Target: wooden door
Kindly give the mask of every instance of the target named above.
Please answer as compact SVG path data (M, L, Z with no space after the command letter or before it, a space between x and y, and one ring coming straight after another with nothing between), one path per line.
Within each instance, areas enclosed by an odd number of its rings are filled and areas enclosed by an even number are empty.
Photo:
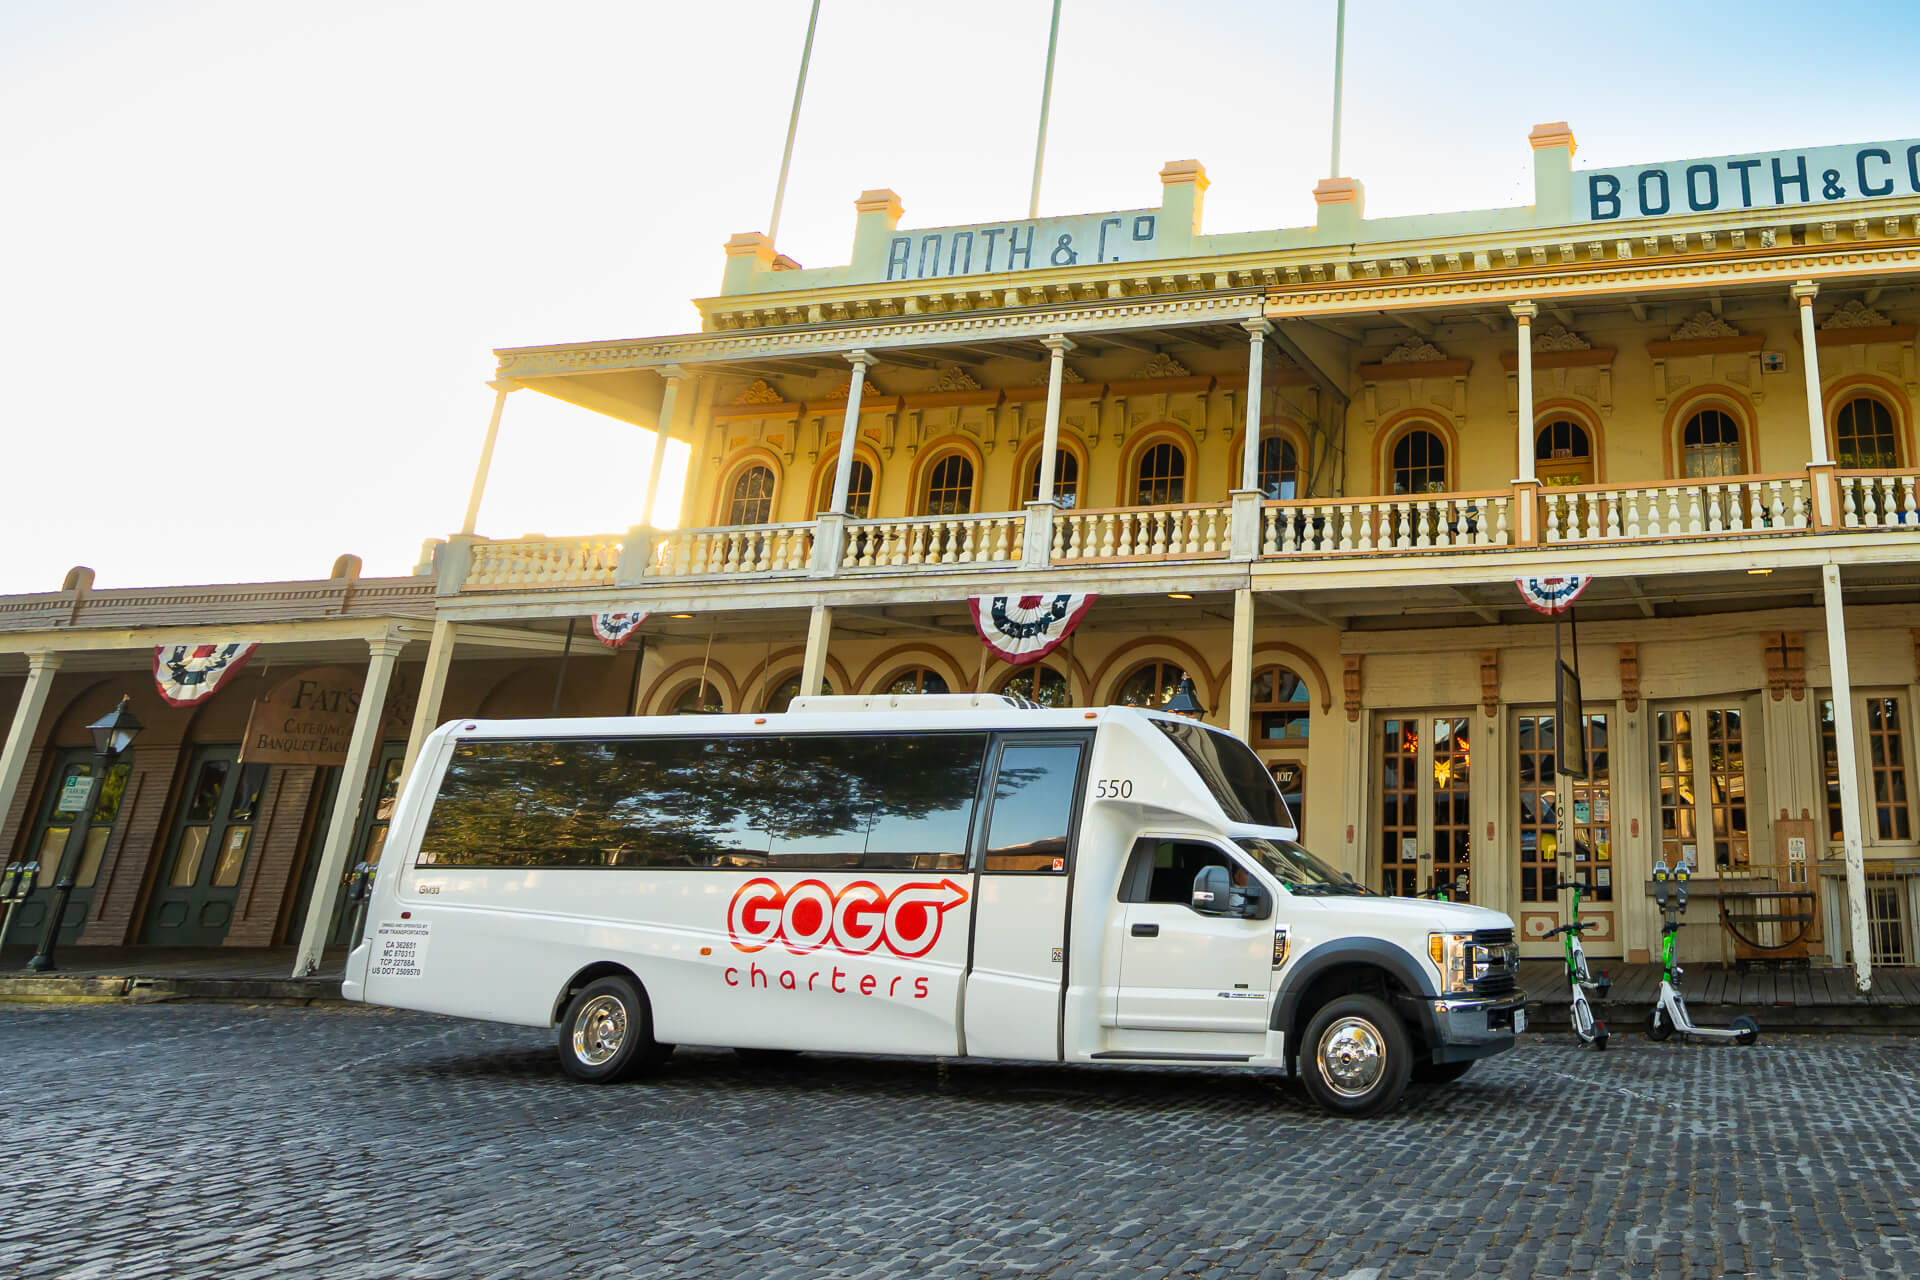
M176 946L211 946L221 944L230 925L244 866L249 855L270 765L237 763L237 746L200 747L195 751L140 938L143 943Z
M17 908L7 940L17 945L37 942L45 924L59 870L74 825L91 789L94 753L86 747L58 751L21 860L38 862L34 893ZM123 755L109 767L105 786L95 806L85 844L73 877L75 884L62 919L58 941L63 946L76 940L87 918L93 890L130 774L131 761Z

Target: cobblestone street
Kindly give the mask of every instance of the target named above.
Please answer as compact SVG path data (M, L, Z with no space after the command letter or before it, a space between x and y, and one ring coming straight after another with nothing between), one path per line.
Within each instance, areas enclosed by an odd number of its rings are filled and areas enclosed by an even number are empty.
M1315 1275L1385 1277L1560 1274L1907 1276L1920 1274L1920 1043L1904 1038L1770 1038L1753 1050L1658 1044L1620 1033L1604 1056L1578 1050L1567 1035L1539 1036L1450 1086L1417 1090L1389 1117L1356 1123L1323 1117L1290 1085L1246 1075L809 1058L766 1067L725 1052L681 1050L661 1078L597 1090L563 1078L542 1032L377 1011L206 1006L0 1008L9 1148L0 1178L0 1276L646 1277Z

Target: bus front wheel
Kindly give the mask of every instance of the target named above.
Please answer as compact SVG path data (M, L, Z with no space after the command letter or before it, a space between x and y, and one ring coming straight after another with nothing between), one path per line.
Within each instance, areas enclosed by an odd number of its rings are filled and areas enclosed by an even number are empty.
M573 996L558 1027L558 1050L563 1068L574 1078L593 1083L611 1083L665 1061L673 1046L660 1044L653 1039L649 1006L636 984L622 976L606 976L589 983Z

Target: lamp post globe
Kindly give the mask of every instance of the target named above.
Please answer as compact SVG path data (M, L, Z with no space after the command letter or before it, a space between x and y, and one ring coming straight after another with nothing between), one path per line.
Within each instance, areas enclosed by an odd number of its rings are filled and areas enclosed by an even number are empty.
M1195 686L1190 676L1184 673L1174 694L1161 709L1170 713L1193 719L1203 719L1207 710L1199 703Z
M108 767L116 757L127 751L143 726L130 708L130 696L124 695L113 710L88 726L95 747L87 797L65 841L46 921L38 949L26 967L40 973L54 970L57 938L88 837Z

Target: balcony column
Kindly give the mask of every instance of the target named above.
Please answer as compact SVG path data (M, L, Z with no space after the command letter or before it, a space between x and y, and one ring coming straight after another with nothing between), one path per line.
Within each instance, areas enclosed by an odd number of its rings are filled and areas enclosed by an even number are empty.
M814 605L811 609L799 691L802 696L816 696L823 692L828 643L830 636L833 610L830 606Z
M1871 989L1871 950L1864 871L1859 778L1854 745L1850 671L1839 566L1830 562L1822 567L1830 679L1834 708L1834 725L1843 830L1850 938L1856 987L1865 996Z
M665 450L677 405L679 386L685 375L684 369L676 365L668 365L658 370L664 384L654 444L650 452L649 466L641 504L642 523L648 527L658 529L653 514Z
M296 978L309 976L318 970L350 849L374 756L378 746L383 713L391 677L405 641L391 636L369 640L370 656L367 674L340 776L292 974Z
M1076 345L1063 334L1054 334L1040 340L1049 353L1049 374L1042 447L1036 496L1026 506L1022 563L1024 567L1041 568L1049 564L1052 541L1052 521L1055 510L1055 487L1065 354Z
M1229 704L1228 731L1243 741L1251 743L1251 688L1253 673L1254 619L1253 591L1249 588L1235 589L1229 676Z
M1230 555L1236 559L1254 559L1258 556L1260 540L1261 492L1259 484L1264 346L1274 326L1262 316L1242 322L1249 335L1248 380L1245 402L1246 412L1241 484L1231 492Z
M862 397L867 373L878 361L865 349L856 349L844 355L853 366L836 465L835 477L829 511L821 515L816 526L811 572L815 576L831 576L838 571L843 549L851 473L859 431Z
M0 751L0 824L9 811L24 775L25 764L33 748L52 684L63 663L64 655L58 651L29 652L27 678L14 714L11 727ZM0 851L4 851L6 844L0 844Z
M1517 323L1517 470L1514 482L1514 528L1516 545L1533 545L1538 542L1537 511L1538 482L1535 461L1535 417L1531 339L1531 322L1538 312L1537 304L1526 301L1512 304L1509 308Z
M1819 289L1818 283L1800 280L1791 286L1790 295L1797 303L1802 341L1810 447L1809 458L1809 487L1814 507L1814 526L1822 529L1835 527L1838 508L1835 492L1835 464L1829 453L1812 302Z
M500 379L487 383L495 392L495 398L472 486L468 503L460 532L469 536L475 532L478 512L481 505L507 397L520 385L509 380Z

